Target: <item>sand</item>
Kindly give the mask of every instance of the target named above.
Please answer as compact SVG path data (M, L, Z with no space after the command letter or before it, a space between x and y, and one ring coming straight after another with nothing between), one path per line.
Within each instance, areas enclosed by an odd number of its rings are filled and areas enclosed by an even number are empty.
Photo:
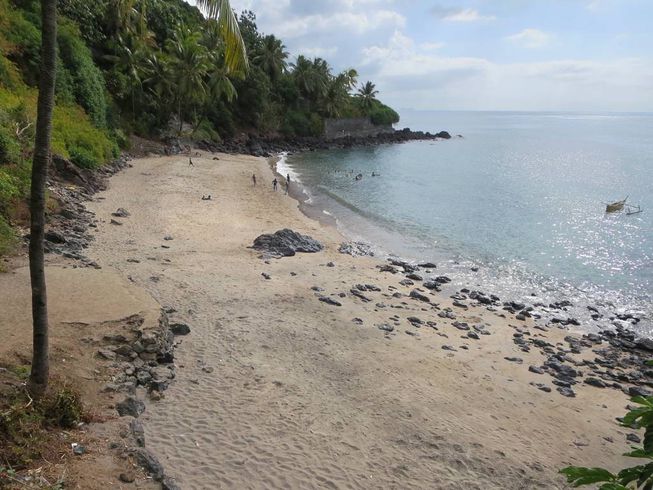
M378 259L350 257L336 252L342 238L336 229L305 217L294 199L272 189L273 174L264 158L201 154L190 168L184 156L135 159L132 167L111 178L109 189L88 206L100 220L89 256L108 270L116 270L165 306L177 309L172 318L189 324L193 331L177 346L177 378L160 402L150 403L143 417L148 445L183 489L232 488L415 488L488 489L565 488L557 470L568 464L621 467L626 433L613 419L623 414L627 399L620 392L581 385L573 399L537 390L530 381L550 383L550 378L528 372L526 366L543 362L540 352L523 353L512 343L515 322L477 307L460 314L458 320L487 323L491 335L470 341L423 303L407 298L392 298L389 285L406 294L411 290L398 284L402 277L377 271ZM312 236L327 245L325 251L264 262L248 247L256 236L286 227ZM323 288L326 295L348 291L356 283L377 284L383 291L366 293L373 301L367 304L348 294L337 308L319 301L311 286ZM398 314L401 324L390 337L375 326ZM436 321L439 330L410 327L408 315ZM110 224L110 213L120 206L132 214L119 226ZM551 342L560 341L568 332L555 330L546 335ZM525 358L522 366L504 360L505 355ZM452 304L448 297L431 297L443 307ZM444 344L457 347L456 353L441 349ZM259 185L252 186L251 173L256 173ZM200 200L209 193L213 200Z
M144 289L135 286L115 271L75 267L74 263L49 254L46 269L49 307L50 343L50 372L53 382L70 386L81 393L86 412L94 421L76 430L57 430L57 446L44 449L50 459L37 460L36 474L46 477L52 483L63 477L67 488L86 490L101 490L126 488L116 478L122 471L132 471L130 462L115 457L115 452L109 449L109 442L122 441L121 435L126 429L129 420L118 418L112 404L123 399L124 395L101 392L101 388L110 378L105 366L95 356L103 335L120 332L125 318L138 315L143 318L145 327L154 328L158 325L160 307ZM0 275L0 365L29 365L31 358L31 291L25 257L17 257L11 263L10 271ZM139 471L133 471L137 482L130 487L144 489L161 488ZM73 456L70 444L74 442L80 444L86 449L84 456Z

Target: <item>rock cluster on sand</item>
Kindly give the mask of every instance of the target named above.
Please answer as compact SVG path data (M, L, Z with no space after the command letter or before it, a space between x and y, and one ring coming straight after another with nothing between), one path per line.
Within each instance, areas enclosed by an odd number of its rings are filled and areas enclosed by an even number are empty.
M297 252L314 253L323 250L323 245L309 236L301 234L289 229L283 229L271 234L265 234L261 235L255 239L252 248L262 252L266 255L272 257L294 256Z

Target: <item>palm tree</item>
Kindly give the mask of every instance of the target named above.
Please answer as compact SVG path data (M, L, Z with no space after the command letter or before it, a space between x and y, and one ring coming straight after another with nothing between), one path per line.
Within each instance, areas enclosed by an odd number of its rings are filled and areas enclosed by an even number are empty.
M183 116L186 112L186 108L202 100L206 94L206 86L204 80L208 70L208 50L200 43L201 33L186 28L180 27L175 32L172 38L167 41L166 48L171 60L172 76L172 81L174 88L174 95L179 121L179 131L181 132L183 125Z
M230 4L229 0L197 0L196 3L198 8L204 12L209 18L217 21L219 33L225 46L224 61L224 65L229 72L246 72L248 68L248 62L245 45L239 29L238 23Z
M32 296L33 344L32 366L29 381L29 389L33 396L41 396L47 388L49 373L47 298L44 264L45 201L45 187L47 176L47 169L50 158L50 146L54 100L56 68L57 10L56 6L57 0L41 0L41 63L37 109L37 119L31 180L29 261Z
M357 96L359 97L361 103L361 107L366 110L372 109L374 103L376 100L376 96L378 92L375 88L375 84L368 80L361 88L359 88Z
M286 71L287 65L286 60L288 55L282 42L273 35L268 35L263 38L261 45L255 54L253 61L265 72L270 76L270 79L274 81L278 79L280 75Z

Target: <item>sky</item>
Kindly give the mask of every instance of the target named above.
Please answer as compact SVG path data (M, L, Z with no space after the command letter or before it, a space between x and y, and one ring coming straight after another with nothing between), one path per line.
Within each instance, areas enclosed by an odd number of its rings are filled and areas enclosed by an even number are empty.
M381 101L399 109L454 110L494 110L616 112L653 112L653 0L262 0L230 0L235 10L249 9L255 13L260 31L273 34L282 39L293 60L300 54L323 57L338 71L351 67L358 69L360 82L371 80L376 84Z

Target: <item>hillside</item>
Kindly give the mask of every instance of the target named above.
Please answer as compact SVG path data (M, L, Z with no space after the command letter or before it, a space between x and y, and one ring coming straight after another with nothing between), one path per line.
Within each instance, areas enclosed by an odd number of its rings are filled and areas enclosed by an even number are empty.
M374 84L369 81L358 88L357 72L353 68L336 74L325 59L300 56L291 63L281 39L259 32L253 12L243 12L238 20L248 57L249 68L228 70L216 22L206 20L197 9L180 0L63 0L59 2L58 65L52 151L82 168L93 169L116 157L128 144L128 134L152 138L183 134L185 138L222 142L243 131L253 134L287 137L321 136L326 118L369 116L374 124L390 124L398 121L397 113L377 100ZM16 242L12 228L25 222L24 200L28 192L40 59L40 3L30 0L0 0L0 256L10 251Z

